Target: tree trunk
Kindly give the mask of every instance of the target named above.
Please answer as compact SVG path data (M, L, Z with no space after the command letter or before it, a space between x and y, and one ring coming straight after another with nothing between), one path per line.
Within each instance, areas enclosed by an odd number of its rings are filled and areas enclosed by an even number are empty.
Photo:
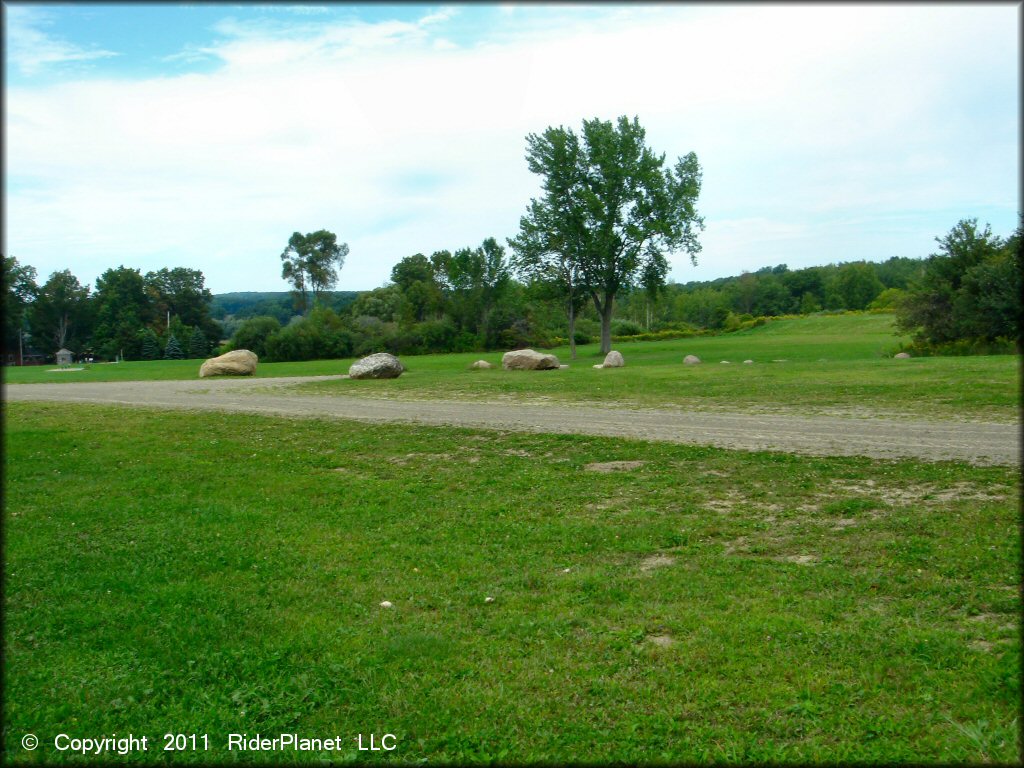
M59 318L57 336L58 349L64 348L65 346L69 323L68 322L68 316L65 314Z
M594 298L595 305L601 318L601 346L600 350L602 355L607 355L611 350L611 329L610 329L613 311L613 296L607 294L603 305Z
M611 334L610 330L611 320L611 307L609 306L606 312L603 313L601 319L601 346L600 350L602 355L607 355L611 350Z
M568 318L569 342L571 357L574 361L577 357L575 337L575 324L574 301L574 297L570 291L568 302Z

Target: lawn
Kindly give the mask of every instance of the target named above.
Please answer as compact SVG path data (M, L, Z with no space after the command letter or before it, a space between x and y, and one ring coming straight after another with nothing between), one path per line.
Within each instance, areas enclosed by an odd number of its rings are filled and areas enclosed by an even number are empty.
M1020 397L1019 357L1011 355L893 360L889 354L899 340L894 333L891 314L848 314L777 320L762 327L737 333L660 342L633 342L614 345L626 357L626 368L595 371L592 366L602 360L596 345L581 345L577 361L570 361L567 348L551 350L571 366L569 370L529 373L500 371L501 352L414 356L402 358L408 370L400 379L385 382L340 380L297 385L296 392L380 397L582 402L620 407L692 408L888 417L964 419L1016 422ZM4 371L9 383L166 379L190 379L197 376L199 361L155 361L90 366L87 370L60 373L41 368L11 368ZM259 364L257 377L344 374L353 359ZM489 371L471 371L468 364L482 357L500 368ZM697 366L682 366L686 354L697 354L704 362Z
M174 761L363 759L430 762L1019 761L1021 560L1017 468L789 456L573 436L517 434L60 405L5 404L5 562L4 747L7 761L56 761L54 735L163 734L169 732L209 734L209 751L175 753ZM223 746L232 732L344 738L350 746L331 755L228 753ZM352 736L395 733L394 752L357 752ZM587 470L590 463L640 461L639 467L605 473ZM41 739L38 751L24 752L19 740L30 731ZM124 759L164 761L159 751Z

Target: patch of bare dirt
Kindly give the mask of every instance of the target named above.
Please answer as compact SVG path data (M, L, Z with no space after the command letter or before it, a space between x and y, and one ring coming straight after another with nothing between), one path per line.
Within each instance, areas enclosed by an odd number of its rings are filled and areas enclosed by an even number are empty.
M656 634L652 635L648 635L646 641L658 647L668 647L674 644L674 640L669 634Z
M587 464L584 468L585 471L589 471L601 473L607 473L636 470L643 466L646 462L642 461L612 461L608 462L598 462Z
M832 491L824 497L832 497L835 491L871 497L891 506L922 505L926 506L956 501L1006 501L1009 497L1009 490L986 488L967 482L960 482L948 487L940 487L933 484L914 484L898 487L880 484L869 479L864 481L833 480L831 484Z
M808 554L800 554L796 555L786 555L774 557L773 559L783 562L789 562L804 565L810 565L816 563L818 560L817 556Z
M674 557L662 554L657 554L648 557L641 561L639 567L641 571L648 572L657 568L665 567L673 565L676 561Z

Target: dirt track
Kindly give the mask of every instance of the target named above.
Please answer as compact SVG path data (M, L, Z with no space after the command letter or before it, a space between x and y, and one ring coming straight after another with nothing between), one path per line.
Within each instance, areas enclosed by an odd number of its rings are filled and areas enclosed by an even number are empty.
M373 422L399 422L505 430L614 436L653 441L709 445L742 450L770 450L815 455L858 455L882 458L915 458L929 461L950 460L1003 465L1020 463L1020 427L1013 424L891 420L868 418L805 417L735 413L616 409L560 404L519 404L475 402L377 400L363 397L296 395L284 389L278 394L266 388L339 377L311 377L166 381L4 385L5 401L48 401L114 404L178 409L235 411L302 418L334 418Z

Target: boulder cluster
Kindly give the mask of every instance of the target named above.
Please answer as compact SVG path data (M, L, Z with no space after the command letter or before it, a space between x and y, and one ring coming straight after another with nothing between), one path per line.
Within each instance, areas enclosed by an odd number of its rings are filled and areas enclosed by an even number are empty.
M234 350L220 356L206 360L200 368L199 377L221 375L253 375L259 358L250 350ZM353 379L389 379L399 377L406 369L396 356L381 352L364 357L351 365L348 376ZM567 369L568 365L561 364L555 355L527 348L506 352L502 358L502 368L506 370L546 370ZM624 355L612 349L606 356L603 363L592 365L596 369L625 367ZM495 368L489 361L479 359L468 367L473 370L485 370ZM689 354L682 360L685 365L694 365L702 362L699 357ZM910 358L906 352L894 355L896 359ZM754 360L746 359L743 363L752 364ZM721 364L727 364L731 361L722 360Z

